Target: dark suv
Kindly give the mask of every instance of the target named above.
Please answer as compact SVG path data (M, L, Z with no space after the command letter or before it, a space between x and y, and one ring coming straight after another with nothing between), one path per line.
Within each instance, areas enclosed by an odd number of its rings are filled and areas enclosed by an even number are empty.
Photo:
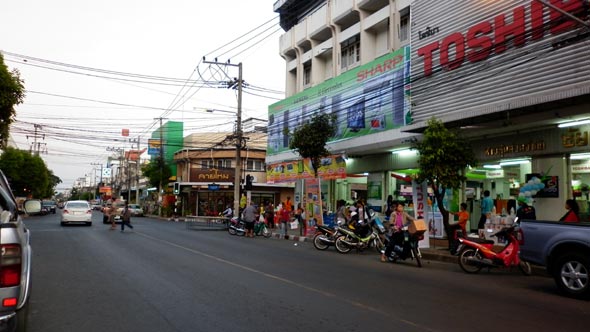
M55 215L57 206L55 201L42 201L42 207L47 209L47 213L51 213Z

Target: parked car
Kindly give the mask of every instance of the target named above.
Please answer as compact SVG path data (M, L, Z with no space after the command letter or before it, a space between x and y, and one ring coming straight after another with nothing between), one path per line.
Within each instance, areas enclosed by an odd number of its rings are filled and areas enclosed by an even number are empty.
M89 226L93 225L92 224L92 210L88 202L83 200L74 200L66 202L62 213L61 220L61 225L63 226L67 224L74 223L84 223Z
M142 217L145 215L141 206L137 204L129 204L128 206L130 210L132 216L141 217Z
M55 214L56 212L57 206L55 202L56 201L51 201L46 200L42 201L42 207L46 208L47 213L50 213Z
M31 286L31 260L32 256L29 236L30 232L20 217L25 213L32 215L40 213L42 204L40 200L26 200L20 210L4 175L0 169L0 251L1 255L0 264L0 299L2 299L2 306L0 306L0 331L26 331L27 319Z
M520 247L520 258L531 263L546 267L549 274L553 276L555 282L559 289L565 294L572 297L590 299L590 223L586 222L574 223L531 220L520 220L520 229L522 236L522 243Z

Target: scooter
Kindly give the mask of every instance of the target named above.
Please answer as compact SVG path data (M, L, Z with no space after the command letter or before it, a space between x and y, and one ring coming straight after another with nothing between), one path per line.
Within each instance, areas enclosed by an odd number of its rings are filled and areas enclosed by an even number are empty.
M507 243L499 252L493 250L494 240L486 240L467 238L458 238L459 244L458 252L459 256L458 262L463 271L467 273L478 273L483 267L492 268L510 268L514 266L518 267L524 275L531 275L532 271L530 264L519 259L520 243L515 234L518 233L517 226L508 226L491 236L501 238L505 238Z
M374 222L369 222L369 225L357 225L357 227L367 228L358 232L347 227L340 227L339 229L340 235L336 238L335 243L336 250L341 253L349 253L354 247L359 251L372 247L378 252L382 251L385 245L384 244L379 236L379 231L374 228Z
M399 260L405 260L409 258L416 261L418 267L422 267L421 260L421 253L419 247L419 241L424 238L424 231L420 231L413 234L408 233L407 227L403 231L403 242L399 245L395 245L391 253L387 258L389 262L395 262Z
M334 245L336 240L337 236L341 234L339 231L339 226L333 227L322 225L316 225L316 233L313 238L313 243L314 247L318 250L325 250Z
M242 236L245 235L245 227L244 222L240 220L239 221L237 217L232 217L229 222L228 226L228 230L229 234L234 235Z

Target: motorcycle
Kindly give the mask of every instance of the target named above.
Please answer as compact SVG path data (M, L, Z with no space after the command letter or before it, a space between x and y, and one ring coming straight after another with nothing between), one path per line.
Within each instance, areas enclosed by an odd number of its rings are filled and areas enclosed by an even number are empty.
M341 234L338 230L340 226L332 227L321 225L316 225L316 233L313 238L313 243L314 247L318 250L326 250L330 246L335 245L336 237Z
M271 237L272 234L270 230L265 223L266 222L259 221L255 223L254 228L253 230L255 235L259 236L261 235L267 238Z
M246 233L244 222L236 217L232 217L229 222L228 226L228 230L229 234L234 235L242 236L245 235L245 231Z
M407 231L407 227L403 231L403 240L401 245L395 245L391 253L387 258L389 262L395 262L399 260L405 260L409 258L416 261L418 267L422 267L421 258L421 253L419 247L419 241L424 238L424 231L421 231L411 234Z
M385 246L379 235L379 230L374 227L375 223L372 221L367 224L357 224L357 227L361 230L354 230L347 227L340 227L338 230L341 234L336 237L335 244L336 250L341 253L348 253L355 247L359 252L367 248L374 248L377 252L381 252Z
M494 241L489 240L466 238L459 238L459 249L458 247L459 257L458 262L463 271L467 273L478 273L483 267L494 268L510 268L514 266L518 267L524 275L531 275L532 271L530 264L528 262L520 260L519 256L520 246L519 238L517 240L517 226L504 227L504 228L492 236L500 238L505 238L507 243L499 252L493 251Z

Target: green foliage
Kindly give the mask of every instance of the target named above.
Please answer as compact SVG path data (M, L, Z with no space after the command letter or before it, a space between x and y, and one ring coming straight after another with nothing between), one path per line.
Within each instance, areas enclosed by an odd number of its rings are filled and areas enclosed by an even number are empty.
M432 118L427 123L427 127L423 135L423 139L412 146L419 151L419 159L418 161L420 168L418 175L417 181L421 182L426 181L432 186L438 206L443 216L444 227L448 227L448 214L443 205L444 194L447 188L456 189L460 188L462 182L466 180L465 173L465 169L470 165L475 165L476 162L474 154L468 141L461 137L457 131L447 129L441 121Z
M14 106L23 102L25 94L24 81L20 79L20 73L16 70L10 72L4 62L2 54L0 54L0 148L4 148L8 139L10 125L14 120L15 111Z
M168 180L172 174L169 167L160 158L156 158L156 159L149 163L142 165L141 170L143 175L148 178L151 187L159 187L161 182L165 186L168 184L169 180Z
M293 131L291 141L290 139L289 147L299 153L302 158L310 158L315 176L320 165L321 158L331 155L330 151L327 150L326 145L329 138L335 135L337 127L336 126L336 118L334 115L326 114L317 114L312 117L310 121L297 128Z
M12 148L6 148L0 158L0 167L11 183L11 187L15 196L27 196L31 195L36 198L49 198L53 196L54 190L57 184L61 183L61 179L55 176L52 171L48 170L46 165L40 157L32 155L28 152Z

